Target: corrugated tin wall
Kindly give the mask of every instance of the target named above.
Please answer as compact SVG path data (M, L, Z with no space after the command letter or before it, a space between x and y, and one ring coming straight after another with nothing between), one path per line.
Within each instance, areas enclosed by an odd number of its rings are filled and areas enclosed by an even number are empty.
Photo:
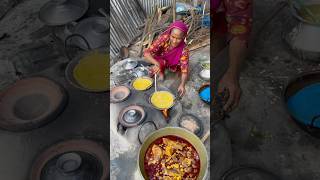
M163 7L172 5L173 1L174 0L139 0L140 3L145 10L145 12L149 15L153 13L151 12L153 12L156 5L159 7Z
M110 45L110 54L112 58L116 57L119 52L121 46L127 46L129 42L133 40L143 29L139 30L138 28L143 25L146 18L144 11L148 15L152 14L155 6L162 7L168 6L172 4L173 0L111 0L110 3Z
M121 46L126 45L139 33L138 27L144 23L145 17L142 12L141 8L137 2L133 0L111 0L110 13L110 44L110 53L111 57L115 57L118 53Z

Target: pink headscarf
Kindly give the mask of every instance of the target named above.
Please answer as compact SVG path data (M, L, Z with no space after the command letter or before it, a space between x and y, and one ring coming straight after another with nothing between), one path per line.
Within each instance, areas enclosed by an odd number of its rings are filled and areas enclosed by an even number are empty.
M211 0L210 5L211 3L212 10L215 11L218 9L221 2L221 0Z
M166 60L169 66L177 65L179 62L182 55L183 49L184 49L186 45L183 39L178 46L170 50L164 54L160 56L157 56L154 58L159 59ZM181 21L175 21L168 27L169 28L160 35L164 35L166 34L170 35L172 30L173 29L177 29L181 30L184 34L184 37L186 37L188 30L188 26L184 23Z

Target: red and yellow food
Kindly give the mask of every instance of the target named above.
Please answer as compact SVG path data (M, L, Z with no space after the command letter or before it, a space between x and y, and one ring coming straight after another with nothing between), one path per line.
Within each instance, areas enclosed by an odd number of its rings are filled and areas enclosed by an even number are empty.
M183 179L196 180L199 175L200 169L200 159L199 155L194 147L186 140L176 136L170 135L156 139L148 148L145 155L144 162L145 172L147 173L148 179L153 180L181 180Z

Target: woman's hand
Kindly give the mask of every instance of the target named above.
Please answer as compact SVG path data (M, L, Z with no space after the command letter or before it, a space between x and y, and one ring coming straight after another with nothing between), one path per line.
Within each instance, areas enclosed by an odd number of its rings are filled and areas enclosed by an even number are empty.
M152 71L154 74L158 74L160 71L160 66L158 65L153 65L152 67Z
M185 85L184 84L180 84L178 88L178 92L180 97L182 97L185 93L186 89L185 91Z
M234 73L227 71L222 78L219 83L218 89L218 93L222 93L225 90L227 90L229 94L229 96L226 103L223 108L224 108L225 111L229 112L233 110L238 106L240 99L241 94L241 90L238 78Z

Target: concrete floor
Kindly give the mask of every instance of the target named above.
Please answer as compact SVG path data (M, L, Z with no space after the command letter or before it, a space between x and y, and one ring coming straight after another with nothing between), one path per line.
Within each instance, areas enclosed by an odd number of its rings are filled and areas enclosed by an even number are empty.
M255 44L253 50L247 60L241 76L241 81L242 95L240 105L235 111L230 114L231 118L226 120L225 124L231 138L232 148L233 166L246 165L252 165L261 167L274 173L283 179L288 180L316 180L320 179L320 158L318 155L320 148L320 140L313 137L300 129L290 118L286 111L282 101L281 93L286 83L290 78L300 72L320 69L320 62L301 61L287 51L287 47L282 43L281 36L282 31L287 31L295 21L289 14L288 8L286 8L266 27L260 37L254 41ZM277 4L272 0L255 1L254 33L260 27L263 20L275 10Z
M109 95L105 93L100 94L83 92L71 86L64 78L64 69L59 66L60 63L68 61L63 54L61 42L54 41L51 35L51 29L47 27L39 21L38 16L39 8L48 1L36 0L26 0L14 7L0 22L0 34L6 32L11 36L0 41L0 90L2 90L13 82L18 79L15 74L12 64L12 62L17 62L17 69L26 77L32 74L43 75L52 79L58 82L68 91L69 99L67 107L57 119L50 123L40 128L26 132L16 133L0 130L0 179L7 180L17 180L28 179L29 173L32 163L38 154L47 147L59 141L71 138L89 138L96 139L107 144L109 140L107 131L108 127L107 119L108 109L108 99ZM35 65L30 65L36 61L40 62Z

